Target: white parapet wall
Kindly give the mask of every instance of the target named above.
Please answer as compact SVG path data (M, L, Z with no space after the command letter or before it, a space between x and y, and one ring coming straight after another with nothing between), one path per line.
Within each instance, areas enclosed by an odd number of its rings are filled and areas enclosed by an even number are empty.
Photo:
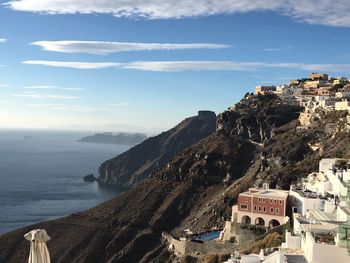
M335 245L319 243L316 243L313 237L310 232L306 232L305 237L302 242L302 248L304 252L306 258L308 262L327 263L345 263L350 262L350 256L349 256L346 248L339 247Z
M319 163L319 172L324 172L324 173L328 170L330 169L331 170L333 169L337 160L336 158L326 158L322 159Z
M290 189L289 197L290 195L291 206L297 208L297 212L301 214L302 216L306 216L308 211L316 209L323 209L324 207L324 202L326 202L322 199L316 198L309 198L301 196L298 192L291 190Z
M291 249L300 249L301 247L301 236L299 235L294 235L290 232L286 231L285 236L285 241L286 242L282 243L282 248Z

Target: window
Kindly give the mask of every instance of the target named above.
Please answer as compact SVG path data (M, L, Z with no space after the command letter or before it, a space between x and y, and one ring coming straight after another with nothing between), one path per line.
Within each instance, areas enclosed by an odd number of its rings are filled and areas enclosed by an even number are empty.
M270 209L270 213L274 214L272 213L274 213L274 208L272 206Z
M258 202L260 203L261 202L261 198L258 198Z
M282 205L283 203L283 201L281 200L279 200L279 204Z
M264 198L263 197L262 202L265 203L266 199Z
M259 206L258 209L259 212L261 212L261 206Z
M274 201L275 205L277 202L276 198Z
M247 210L248 209L248 205L244 204L241 204L240 207L242 210Z
M246 198L245 197L244 202L248 202L248 198Z
M279 214L279 208L276 208L276 214Z
M263 207L263 212L266 212L266 207Z
M271 199L269 199L270 204L272 204L273 200Z
M254 206L254 211L258 210L257 209L257 206L255 204Z

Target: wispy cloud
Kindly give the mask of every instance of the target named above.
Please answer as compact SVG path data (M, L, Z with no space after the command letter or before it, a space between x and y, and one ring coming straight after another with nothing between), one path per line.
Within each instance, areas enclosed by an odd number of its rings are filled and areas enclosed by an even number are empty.
M221 14L243 13L257 11L272 11L287 16L291 17L296 20L306 22L312 24L318 24L336 26L350 27L350 6L348 0L292 0L262 0L258 1L246 0L209 0L205 1L187 0L150 0L146 1L142 0L127 1L123 0L104 1L86 0L47 0L43 1L33 0L11 0L4 5L14 10L52 14L73 14L77 13L88 14L111 14L117 17L141 17L149 19L164 19L194 17Z
M269 48L265 48L264 51L271 52L286 51L290 50L294 48L293 46L287 46L283 47L277 47Z
M7 41L7 39L1 38L0 39L0 43L3 43Z
M156 62L133 62L122 66L123 69L132 69L150 71L163 71L167 72L178 71L200 71L207 70L222 71L226 70L233 71L251 71L260 69L265 68L281 68L300 69L310 71L350 72L350 64L316 64L294 63L276 63L254 62L243 62L221 61L160 61Z
M6 84L0 84L0 88L8 87L8 85Z
M24 87L25 89L40 90L45 90L51 89L60 90L77 91L84 91L87 89L83 88L71 88L63 87L48 85L36 85L34 86L28 86Z
M316 64L296 63L267 63L263 66L265 67L276 68L283 68L300 69L308 71L314 71L333 72L350 72L350 64Z
M55 94L45 94L34 92L25 92L17 94L12 94L12 96L17 97L24 97L36 99L77 99L80 97L74 96L70 96Z
M110 111L109 109L105 108L98 108L85 106L79 105L56 104L54 104L40 103L37 103L33 104L26 104L26 106L35 108L40 109L54 111L73 112L101 112Z
M251 62L243 62L219 61L142 61L138 62L133 62L124 64L120 67L123 69L130 69L148 71L157 71L161 72L164 71L168 72L187 71L201 71L205 70L216 71L223 71L230 70L243 71L254 70L261 67L261 63Z
M290 63L285 62L281 63L250 62L220 61L143 61L123 63L118 63L108 62L102 63L80 62L68 62L46 61L37 61L33 60L28 63L28 61L22 62L26 64L41 65L55 67L82 69L95 69L112 67L118 69L140 70L144 71L167 72L194 71L253 71L265 68L283 68L296 69L310 71L350 72L350 64L324 64Z
M129 106L129 103L127 102L123 102L125 103L119 103L109 104L110 107L124 107Z
M216 44L201 43L179 44L174 43L170 44L166 43L141 43L119 42L93 41L37 41L30 44L39 46L43 48L43 50L59 52L70 53L85 53L103 55L119 52L136 51L168 50L191 49L219 49L232 47L230 45Z
M117 67L121 65L120 63L100 62L90 63L92 62L71 62L55 61L35 60L29 60L21 62L24 64L37 65L49 66L54 67L66 68L83 69L97 69L106 68Z

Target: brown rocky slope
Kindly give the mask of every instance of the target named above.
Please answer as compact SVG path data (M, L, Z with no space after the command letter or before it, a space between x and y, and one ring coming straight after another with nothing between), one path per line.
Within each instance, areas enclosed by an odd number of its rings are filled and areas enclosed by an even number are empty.
M300 131L296 129L299 108L282 105L280 99L273 97L250 97L242 100L236 107L236 111L227 111L219 116L217 132L178 154L161 169L139 184L126 191L119 196L92 209L57 220L42 223L11 232L0 237L0 262L25 262L29 245L22 235L33 228L46 228L52 239L48 244L54 262L168 262L171 255L166 251L166 247L161 238L162 231L172 232L175 236L187 227L196 232L222 226L224 220L229 218L230 208L240 191L257 184L267 181L272 185L288 187L291 182L316 169L319 159L323 157L350 155L349 134L339 132L334 136L324 131L325 124L339 116L327 116L313 129ZM319 142L323 144L322 149L314 151L307 144Z
M136 183L141 181L153 173L153 171L163 166L174 156L181 151L191 146L215 132L216 122L216 116L214 112L208 111L199 111L197 116L191 117L186 119L173 128L156 136L150 138L114 158L103 163L99 169L99 176L98 181L102 184L112 186L117 186L121 188L127 188Z

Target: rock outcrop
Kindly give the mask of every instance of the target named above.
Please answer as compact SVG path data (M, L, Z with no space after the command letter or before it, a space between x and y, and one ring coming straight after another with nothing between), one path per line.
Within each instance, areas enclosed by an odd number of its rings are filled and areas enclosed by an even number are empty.
M83 180L86 182L92 182L97 181L97 179L93 174L89 174L85 176L84 175Z
M149 176L157 169L161 168L165 164L174 156L183 150L191 146L215 132L216 122L216 116L214 112L210 111L199 111L198 116L191 117L186 119L173 128L156 136L149 138L140 144L130 149L124 153L112 159L105 162L100 166L99 171L100 175L98 180L101 184L123 188L127 188Z
M235 111L224 112L219 118L217 131L211 135L179 153L144 181L111 200L92 209L57 220L45 222L11 232L0 237L0 262L14 263L26 261L30 245L23 239L23 234L34 228L45 228L53 239L48 244L53 262L96 262L172 262L171 257L161 236L163 230L179 237L183 230L189 228L193 233L222 227L225 220L230 218L231 207L236 201L238 194L251 186L269 182L271 186L287 188L291 182L317 169L319 159L327 157L350 157L350 134L341 132L331 135L325 132L326 116L314 128L307 130L297 130L298 122L298 109L282 105L279 99L274 97L254 97L242 100L237 106ZM322 143L319 150L312 150L308 144Z

